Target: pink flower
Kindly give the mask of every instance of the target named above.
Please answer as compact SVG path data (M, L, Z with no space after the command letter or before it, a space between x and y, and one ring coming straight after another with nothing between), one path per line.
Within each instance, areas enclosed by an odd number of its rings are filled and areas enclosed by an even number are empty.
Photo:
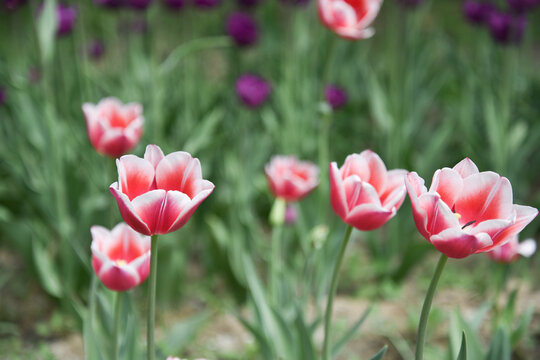
M272 157L270 162L265 167L265 172L269 185L271 191L276 197L285 199L288 202L292 202L297 201L304 197L312 191L318 186L318 167L313 163L305 161L299 161L295 156L286 156L279 155Z
M144 282L148 276L150 269L150 257L151 239L136 232L125 223L120 223L114 227L111 231L101 226L91 226L92 243L91 246L93 268L98 277L107 288L116 291L126 291Z
M155 145L148 145L143 159L133 155L126 155L116 160L119 176L119 181L112 184L110 190L117 200L120 212L124 220L135 230L146 235L165 234L178 230L187 222L202 201L206 199L214 189L214 185L209 181L203 179L199 160L193 157L187 152L175 152L165 156L160 148Z
M424 185L424 180L414 172L409 173L405 181L413 209L413 217L419 232L441 252L452 258L462 258L476 253L489 251L507 242L536 217L538 211L531 207L513 204L512 188L508 179L493 172L479 172L477 166L467 157L451 169L447 168L440 169L435 172L429 192Z
M374 32L373 28L368 27L373 22L377 15L382 4L382 0L318 0L318 10L320 19L323 24L340 36L347 39L354 40L365 39L373 36Z
M344 222L360 230L369 231L380 227L394 216L404 200L405 192L404 178L407 170L398 169L387 171L384 163L378 155L370 150L366 150L359 154L352 154L347 157L343 166L339 170L336 163L332 162L329 169L330 177L330 187L331 203L334 210Z
M505 263L510 263L516 260L521 256L528 257L532 256L536 250L536 244L535 240L531 239L527 239L520 243L516 234L506 243L493 249L485 253L496 262Z
M99 153L114 158L119 157L136 146L142 136L144 120L142 113L142 106L137 103L132 103L124 105L116 98L105 98L96 105L88 103L85 103L82 108L86 120L88 136L92 145Z

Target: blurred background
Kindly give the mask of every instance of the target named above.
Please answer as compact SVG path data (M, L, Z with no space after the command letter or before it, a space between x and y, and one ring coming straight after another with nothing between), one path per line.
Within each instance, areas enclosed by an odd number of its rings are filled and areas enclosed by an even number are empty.
M417 172L429 182L434 171L470 157L482 171L493 170L511 180L515 202L540 208L540 7L537 0L450 1L386 0L374 24L375 36L356 42L341 39L319 23L316 0L95 0L50 2L5 0L0 3L0 359L82 359L88 309L106 314L111 302L104 287L91 281L89 226L96 224L110 228L122 220L108 186L118 179L114 160L98 154L89 143L81 106L110 96L144 105L144 137L132 152L141 157L147 144L158 144L165 153L186 150L201 160L203 175L217 186L183 230L161 237L158 288L158 324L167 331L158 335L163 353L214 359L258 359L260 345L256 332L240 321L251 296L243 256L247 254L259 269L270 247L269 214L273 199L266 185L264 166L274 154L293 154L321 165L320 187L294 209L298 214L286 228L287 263L292 275L309 264L315 286L310 296L315 305L328 288L330 262L345 228L328 203L328 161L342 164L346 156L370 148L379 154L389 169L402 168ZM381 229L370 233L356 232L342 269L335 314L338 329L373 303L374 308L367 322L341 353L342 359L363 359L388 343L388 359L410 359L420 305L438 254L416 231L407 199L396 217ZM449 263L434 305L427 357L441 359L458 351L461 329L466 327L482 350L492 337L488 299L497 299L508 312L508 328L517 331L512 343L512 359L540 358L540 292L538 255L503 266L481 254ZM145 305L145 287L133 290L130 305L142 314ZM536 220L521 233L521 238L539 238L540 222ZM95 305L89 299L90 291L99 291Z

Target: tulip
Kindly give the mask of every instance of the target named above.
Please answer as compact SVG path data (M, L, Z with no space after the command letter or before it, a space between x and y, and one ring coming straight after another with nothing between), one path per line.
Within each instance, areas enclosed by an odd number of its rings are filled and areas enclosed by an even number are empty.
M258 28L257 24L253 18L249 14L241 13L233 13L228 17L226 26L227 32L232 38L237 45L241 47L245 47L253 44L257 42L258 38Z
M75 8L66 6L59 4L57 8L57 36L63 36L69 34L72 30L74 26L77 16L77 12Z
M398 169L387 171L384 163L378 155L370 150L366 150L359 154L352 154L347 157L343 166L339 170L336 163L332 162L329 169L330 177L331 203L335 212L346 223L360 230L369 231L380 227L393 217L403 202L406 191L404 183L405 170Z
M163 3L169 8L173 10L178 10L184 7L186 2L185 0L164 0Z
M114 227L111 231L101 226L91 226L92 244L91 243L92 258L92 265L96 274L106 287L115 291L126 291L140 284L145 281L149 274L150 268L150 237L142 235L136 232L125 223L120 223Z
M187 152L175 152L165 156L160 148L155 145L148 145L143 159L133 155L126 155L116 160L119 176L119 180L110 186L110 190L116 199L123 219L135 230L146 235L164 234L176 231L186 223L200 204L207 198L214 189L214 185L209 181L202 179L201 167L198 159L194 158Z
M259 76L250 74L244 74L237 79L236 84L236 93L242 103L248 107L253 108L261 107L271 93L272 89L269 83L263 78Z
M318 0L318 12L322 23L341 37L352 40L366 39L374 35L374 29L369 27L374 20L377 15L382 4L382 0L358 0L354 1L338 0Z
M210 9L219 5L220 5L221 1L222 0L194 0L194 5L199 8L202 9Z
M463 4L463 12L466 18L474 25L480 25L488 22L491 12L495 11L495 8L493 4L488 2L483 2L472 0L466 0Z
M142 113L142 106L137 103L132 103L124 105L116 98L105 98L96 105L88 103L85 103L82 108L86 120L88 136L92 145L98 153L102 154L115 158L120 156L134 147L138 142L142 136L144 120Z
M338 86L334 85L328 85L325 89L325 98L328 103L335 110L336 110L346 105L347 101L347 95L344 89Z
M479 172L477 166L467 157L453 168L443 168L435 172L429 192L424 185L424 180L414 172L409 173L405 181L412 206L414 220L418 230L436 249L451 258L463 258L472 254L489 251L509 241L537 216L538 210L531 207L513 204L511 184L508 179L493 172Z
M289 202L294 202L299 200L306 196L318 186L318 167L313 163L305 161L299 161L295 156L281 156L277 155L271 159L270 163L265 166L265 172L270 189L277 198L282 198Z
M516 44L521 42L525 28L527 24L527 21L524 15L519 15L515 16L507 13L496 11L492 11L489 17L488 22L492 38L498 43L503 44Z
M537 245L534 239L527 239L520 243L517 235L511 238L507 243L497 247L490 251L486 253L490 258L497 262L502 263L510 263L516 261L520 256L529 257L535 253Z

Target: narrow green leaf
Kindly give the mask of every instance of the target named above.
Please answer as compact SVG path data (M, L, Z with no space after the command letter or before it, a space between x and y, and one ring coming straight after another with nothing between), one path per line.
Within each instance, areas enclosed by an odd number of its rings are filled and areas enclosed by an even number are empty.
M202 120L200 125L190 134L189 139L186 143L184 147L185 150L191 153L197 153L206 147L213 144L211 143L215 138L214 134L216 130L217 126L223 118L224 113L221 108L218 108L209 114Z
M465 332L462 332L462 337L460 349L457 359L458 360L467 360L467 345Z
M379 360L383 359L384 356L387 350L388 346L386 344L382 349L371 358L371 360Z
M485 360L511 360L511 355L510 340L508 334L504 328L499 328L492 340L490 346L488 354Z
M32 252L35 266L42 285L47 292L51 295L58 298L62 297L62 286L53 260L40 242L35 239L32 242Z
M521 340L526 334L532 319L534 311L534 308L531 304L520 318L516 329L512 331L510 338L511 342L511 348L513 349Z
M37 30L38 40L41 52L41 56L43 64L47 64L51 61L54 51L54 46L57 23L57 19L56 0L45 0L42 10L39 15L37 22Z
M365 320L369 314L372 308L373 307L369 306L358 320L345 332L341 338L339 338L333 346L331 351L334 358L338 355L341 350L354 335L359 328Z
M194 315L175 324L168 330L166 338L161 341L158 346L164 354L176 354L181 353L184 348L191 342L199 330L208 322L210 315L208 312L203 312Z

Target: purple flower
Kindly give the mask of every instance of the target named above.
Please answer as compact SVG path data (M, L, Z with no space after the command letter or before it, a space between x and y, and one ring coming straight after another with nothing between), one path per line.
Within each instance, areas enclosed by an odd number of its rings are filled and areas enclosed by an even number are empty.
M399 5L400 5L406 8L414 8L424 1L422 0L398 0Z
M328 85L325 89L325 98L326 100L334 110L338 109L346 105L347 101L347 95L344 89L338 86L334 85Z
M237 79L236 84L236 91L239 98L246 106L252 108L256 108L262 105L266 100L272 91L271 87L268 82L264 79L256 75L250 74L244 74Z
M194 5L199 8L204 9L209 9L214 7L220 4L221 2L221 0L194 0Z
M173 10L178 10L184 7L186 1L184 0L163 0L163 3L168 7Z
M130 7L137 10L146 10L149 5L151 4L152 0L128 0L127 2Z
M258 28L257 24L253 18L249 14L239 13L233 13L228 17L226 26L227 32L233 39L238 46L248 46L254 44L258 39Z
M527 24L526 19L523 15L519 15L515 16L504 12L495 11L490 14L488 22L492 38L497 42L501 44L516 44L521 42L526 25Z
M463 5L463 12L465 16L472 24L477 25L483 24L487 22L491 13L496 9L491 3L487 2L481 2L473 0L466 0Z
M517 13L524 13L530 10L531 10L539 4L540 4L540 0L507 0L509 7Z
M121 7L124 5L125 1L126 0L94 0L94 3L97 5L108 8L112 9L116 9Z
M2 87L0 87L0 106L4 105L6 97L6 92L4 88Z
M237 0L237 3L242 7L249 8L254 7L259 4L262 0Z
M95 59L93 60L98 60L104 55L105 51L105 47L104 42L98 39L94 39L87 47L87 52L90 58Z
M57 36L63 36L69 34L72 30L74 26L77 16L77 10L73 7L66 6L59 4L57 8Z
M24 0L4 0L3 3L4 6L3 6L6 10L13 11L15 10L26 3L28 1Z
M285 216L285 223L289 225L293 224L297 221L298 217L298 209L296 205L294 204L288 203L286 207Z

